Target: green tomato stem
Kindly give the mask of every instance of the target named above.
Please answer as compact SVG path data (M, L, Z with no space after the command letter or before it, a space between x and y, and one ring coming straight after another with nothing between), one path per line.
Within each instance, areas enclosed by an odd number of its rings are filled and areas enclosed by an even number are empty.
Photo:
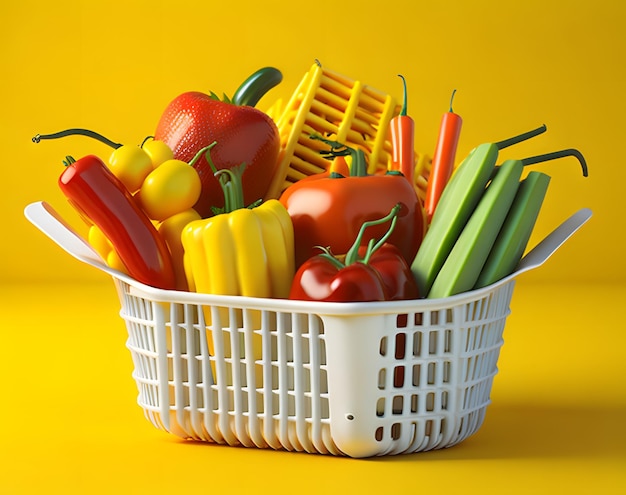
M189 163L193 167L201 157L202 155L206 155L207 160L215 174L215 167L210 157L210 150L217 144L216 140L209 145L199 150Z
M224 209L224 213L229 213L237 209L245 208L242 183L242 176L245 169L245 162L240 165L230 168L222 169L214 172L215 177L218 178L221 187L224 194L225 204Z
M390 213L381 219L364 222L360 229L355 241L346 255L345 264L348 265L360 260L359 259L358 251L367 228L387 222L391 220L390 228L387 231L377 242L373 239L369 242L365 255L361 261L366 264L367 264L374 253L377 250L385 243L395 228L398 213L401 207L402 206L398 203L391 209Z
M316 246L322 250L322 254L317 255L327 260L339 270L343 269L347 265L331 254L329 247Z

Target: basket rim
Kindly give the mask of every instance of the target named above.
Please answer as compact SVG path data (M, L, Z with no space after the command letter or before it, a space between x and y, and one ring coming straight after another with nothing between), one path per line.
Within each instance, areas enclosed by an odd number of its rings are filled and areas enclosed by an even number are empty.
M591 209L584 208L569 217L525 255L514 272L490 285L443 298L425 298L401 301L363 302L329 302L303 301L287 299L218 295L162 289L146 285L123 273L108 266L89 244L45 201L38 201L27 205L24 212L27 219L69 254L81 261L110 275L115 279L127 284L133 294L158 302L171 303L231 306L265 310L278 310L288 312L312 312L322 315L369 315L429 311L454 307L475 301L505 287L521 274L540 266L568 239L592 217Z
M131 295L141 297L155 302L189 304L209 306L220 306L243 307L250 309L310 313L331 316L396 314L447 309L476 301L516 281L513 276L504 278L488 286L443 298L424 298L407 300L391 301L356 302L325 302L259 297L220 295L161 289L146 285L121 272L109 274L115 278L127 284Z

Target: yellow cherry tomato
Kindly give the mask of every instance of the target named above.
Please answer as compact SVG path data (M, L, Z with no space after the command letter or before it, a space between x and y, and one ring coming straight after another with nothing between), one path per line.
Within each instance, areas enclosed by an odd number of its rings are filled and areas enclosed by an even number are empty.
M201 182L197 171L187 162L173 159L162 163L147 176L140 187L139 196L143 209L151 219L160 221L193 207L200 197L201 189Z
M88 237L87 239L89 243L103 259L108 266L121 272L127 273L127 269L117 252L114 250L113 246L109 240L97 226L91 225L88 232Z
M109 158L108 165L113 174L125 185L129 192L134 193L140 188L144 180L153 169L152 162L147 153L141 147L130 145L122 145L114 150Z
M152 137L148 137L142 145L142 148L146 154L150 157L153 169L157 167L166 161L174 159L174 154L170 147L165 142L158 140L156 140Z
M106 261L108 266L123 273L128 273L127 269L123 262L115 250L111 250L107 256Z
M100 229L94 225L90 225L88 232L88 236L87 238L88 242L94 249L105 261L109 253L113 249L112 245L108 239Z

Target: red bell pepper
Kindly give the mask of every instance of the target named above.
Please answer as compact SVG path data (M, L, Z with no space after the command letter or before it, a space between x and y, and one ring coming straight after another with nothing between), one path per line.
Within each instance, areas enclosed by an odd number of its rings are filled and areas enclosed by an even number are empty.
M59 187L74 208L89 222L97 226L110 241L127 269L130 276L145 284L164 289L176 289L176 281L171 256L165 242L147 216L139 207L121 181L109 170L101 159L93 155L88 155L77 161L68 156L65 169L58 180Z
M343 156L351 156L350 175L346 176L332 171L310 176L295 183L285 190L280 198L290 214L294 226L296 267L317 254L319 246L328 247L332 253L346 253L352 245L362 225L366 222L380 218L387 214L395 204L400 204L396 227L388 241L399 249L409 265L416 255L424 234L424 218L422 206L414 188L401 173L390 171L383 175L366 175L367 165L363 151L312 135L311 137L330 145L330 151L321 151L326 158L333 159ZM380 238L386 232L383 225L372 225L368 231L368 237Z
M355 241L343 260L332 255L328 249L306 261L297 271L293 281L289 298L301 300L336 302L357 302L414 299L419 296L417 285L408 264L395 246L386 242L396 226L400 207L398 203L387 216L375 221L364 222ZM391 219L391 227L378 242L371 238L366 248L361 245L366 228L385 223Z

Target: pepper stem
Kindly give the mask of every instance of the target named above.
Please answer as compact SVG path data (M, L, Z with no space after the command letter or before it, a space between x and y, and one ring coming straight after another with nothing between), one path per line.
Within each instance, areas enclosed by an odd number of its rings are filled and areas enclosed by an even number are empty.
M277 85L282 81L282 73L277 69L273 67L265 67L258 70L247 78L234 93L231 103L239 106L243 105L253 107L255 107L259 100L271 89Z
M76 161L73 156L69 155L68 154L62 162L65 167L68 167L76 162Z
M361 261L366 264L368 263L373 253L381 247L387 240L394 230L398 213L401 207L400 202L391 209L390 213L381 219L364 222L361 227L354 243L351 247L346 255L345 264L348 265L358 261L358 251L367 228L372 226L379 225L388 221L391 220L390 228L387 231L377 242L373 239L369 242L365 255Z
M573 156L577 158L581 164L583 176L586 177L588 176L588 170L586 161L584 157L581 152L575 149L566 149L558 151L534 156L522 159L521 161L524 166L561 158L569 156Z
M331 160L337 157L344 156L351 156L352 160L350 167L350 177L362 177L367 176L367 162L363 150L350 147L337 141L325 139L320 134L311 134L309 138L321 141L329 146L330 150L323 150L319 152L324 158Z
M320 256L327 260L332 264L339 270L343 269L346 265L340 260L333 255L328 247L316 246L318 248L323 251L317 256Z
M407 87L406 80L404 76L400 74L397 75L402 79L403 85L403 102L399 116L407 116L408 107L407 102L408 97L407 94Z
M451 95L449 108L449 112L452 113L453 113L453 101L455 94L457 90L455 89L454 89Z
M214 164L212 164L210 157L210 150L217 144L216 140L209 145L199 150L189 163L189 165L194 166L201 157L202 155L206 155L207 161L211 164L213 169L214 168ZM214 172L215 174L215 169Z
M494 143L496 147L500 150L510 146L521 142L529 139L545 132L546 132L547 128L545 124L533 130L518 135L498 142Z
M120 148L123 144L113 142L104 136L94 131L80 128L72 128L50 134L37 134L32 139L33 143L38 143L42 140L48 140L61 138L73 135L80 135L92 138L97 140L115 149Z
M224 195L225 202L224 209L224 213L229 213L237 209L240 209L245 207L243 195L242 176L247 164L243 163L239 165L231 168L227 168L215 171L214 175L218 179Z

